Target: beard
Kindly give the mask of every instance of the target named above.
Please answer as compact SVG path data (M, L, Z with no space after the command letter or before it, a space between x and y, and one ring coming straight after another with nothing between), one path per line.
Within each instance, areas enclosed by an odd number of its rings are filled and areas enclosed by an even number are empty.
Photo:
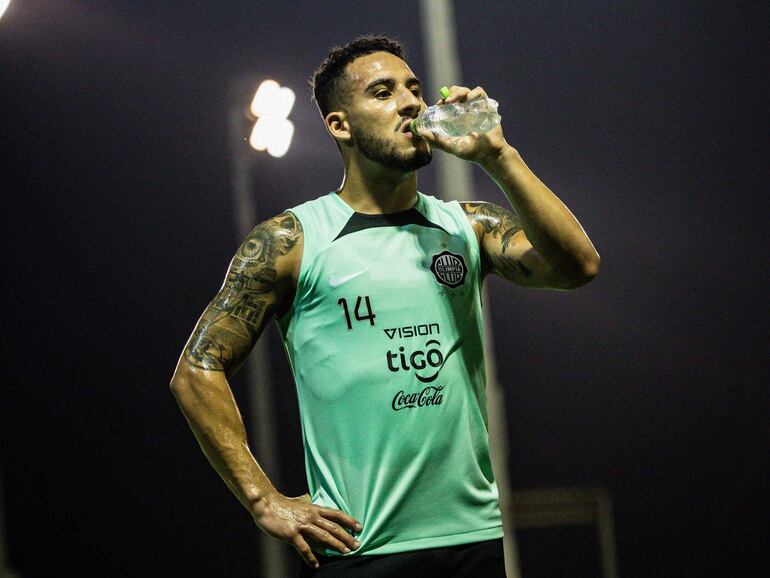
M429 148L417 148L408 152L401 152L396 149L396 144L392 141L366 134L356 134L355 138L359 149L366 158L390 168L399 169L408 172L416 170L430 163L432 159L432 154Z

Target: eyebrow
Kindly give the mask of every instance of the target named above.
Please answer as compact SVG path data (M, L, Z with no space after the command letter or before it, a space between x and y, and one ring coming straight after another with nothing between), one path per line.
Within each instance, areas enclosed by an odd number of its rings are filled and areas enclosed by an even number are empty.
M383 85L390 89L392 89L395 84L394 79L389 77L382 77L384 78L379 78L369 83L364 90L364 94L368 93L371 89L379 85ZM421 86L420 80L415 77L411 77L407 79L405 85L407 86L416 84L419 86Z

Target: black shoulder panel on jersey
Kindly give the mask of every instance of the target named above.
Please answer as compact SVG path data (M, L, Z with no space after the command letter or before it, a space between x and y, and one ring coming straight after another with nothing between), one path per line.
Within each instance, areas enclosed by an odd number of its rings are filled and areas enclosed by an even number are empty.
M448 234L448 232L440 226L431 222L415 208L413 208L396 213L386 214L365 214L356 212L352 215L343 228L333 241L335 241L346 235L370 228L385 227L396 227L411 224L438 229Z

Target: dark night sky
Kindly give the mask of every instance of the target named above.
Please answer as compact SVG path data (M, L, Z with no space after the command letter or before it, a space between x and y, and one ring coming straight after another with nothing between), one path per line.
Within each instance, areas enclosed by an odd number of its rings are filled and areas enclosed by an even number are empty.
M167 386L178 355L198 316L218 288L238 242L230 183L227 119L231 83L242 75L271 76L297 91L295 143L285 158L260 157L255 164L256 221L334 189L343 177L336 149L325 133L305 83L330 47L367 32L384 32L406 42L412 69L425 75L417 3L324 2L320 3L14 1L0 23L0 114L5 314L0 460L10 564L26 578L76 568L80 576L148 574L257 576L256 527L202 455ZM527 290L493 279L489 281L498 369L508 405L511 479L514 487L603 486L613 495L620 570L622 577L732 575L766 540L770 400L761 376L766 374L766 216L768 115L765 90L767 43L760 39L770 15L759 3L669 2L455 2L464 79L499 100L507 139L580 220L604 260L597 281L572 293ZM305 491L296 395L272 328L269 337L276 363L276 416L285 432L278 489L295 496ZM476 169L474 198L506 203L492 181ZM419 190L439 196L432 167L420 172ZM245 385L236 385L236 398L245 400Z

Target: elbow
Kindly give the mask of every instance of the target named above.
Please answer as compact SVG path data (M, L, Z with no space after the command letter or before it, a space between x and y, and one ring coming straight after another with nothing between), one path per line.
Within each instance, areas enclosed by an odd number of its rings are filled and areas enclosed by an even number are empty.
M169 386L172 393L176 396L179 391L184 387L183 381L175 375L171 380Z
M174 376L170 382L170 390L172 395L178 400L185 390L189 388L189 383L184 380Z
M598 254L594 254L591 258L586 259L582 261L572 274L565 278L563 282L559 288L567 291L577 289L589 283L595 279L598 274L600 266L600 258Z
M227 386L226 379L223 384L220 380L224 377L224 373L201 371L188 365L181 361L169 383L170 390L172 394L180 404L187 405L201 398L211 394L211 392Z
M172 394L177 398L184 392L190 389L191 383L191 377L183 367L183 363L180 363L170 381L169 386Z
M582 265L582 276L585 284L595 279L599 272L601 259L598 253L594 253L589 259L586 259Z
M193 377L177 371L170 381L169 387L171 394L183 413L186 413L190 408L194 407L196 403L200 398L201 394L200 383L196 381Z

